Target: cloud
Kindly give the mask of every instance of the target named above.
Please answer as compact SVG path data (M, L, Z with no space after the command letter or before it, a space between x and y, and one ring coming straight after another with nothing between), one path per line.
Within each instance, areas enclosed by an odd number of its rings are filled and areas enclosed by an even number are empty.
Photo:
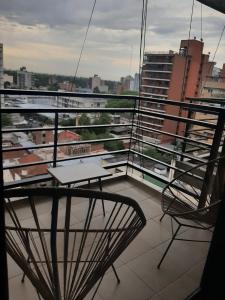
M34 71L50 72L66 74L73 74L83 39L93 3L93 0L19 0L0 0L0 35L5 48L4 55L6 68L19 68L22 64ZM78 74L84 76L90 76L95 73L108 79L118 79L122 76L127 75L130 70L134 73L138 70L138 65L140 34L141 8L142 0L97 0L96 6ZM180 40L188 37L192 0L181 1L177 0L149 0L148 21L146 39L146 50L166 50L170 49L178 51ZM203 6L203 36L205 44L205 52L214 52L223 26L225 22L223 15ZM196 36L200 39L200 5L196 0L192 26L191 37ZM223 52L224 44L222 40L216 59L220 65L223 61Z

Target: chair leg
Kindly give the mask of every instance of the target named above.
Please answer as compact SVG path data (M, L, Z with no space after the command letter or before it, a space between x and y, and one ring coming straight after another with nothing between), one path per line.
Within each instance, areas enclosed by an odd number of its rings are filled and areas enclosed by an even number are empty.
M111 266L115 275L115 276L117 280L118 285L120 283L120 279L117 272L116 271L116 270L113 264Z
M181 226L182 225L179 225L172 238L162 257L158 265L157 266L158 270L159 269L164 259L172 244Z
M24 271L21 281L21 283L24 283L25 277L26 276ZM28 255L27 261L28 265L30 263L30 259Z
M165 215L165 214L164 212L161 218L160 217L160 222L161 222Z
M93 300L98 290L103 279L104 275L100 278L100 279L98 284L91 299L92 300Z
M42 300L40 295L38 291L37 290L38 298L40 300Z
M99 288L105 274L100 278L100 279L98 284L91 299L92 300L93 300ZM120 280L115 268L113 264L111 266L116 277L118 285L120 282Z

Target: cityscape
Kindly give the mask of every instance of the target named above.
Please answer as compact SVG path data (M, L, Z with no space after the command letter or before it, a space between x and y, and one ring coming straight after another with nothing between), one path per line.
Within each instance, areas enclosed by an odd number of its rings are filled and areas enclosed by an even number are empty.
M225 94L224 24L225 4L222 0L149 1L123 0L58 1L23 1L0 2L0 121L1 125L0 144L1 179L0 224L0 290L2 300L90 300L224 300L223 266L225 246L224 240L225 188Z
M3 64L3 44L1 44L1 86L7 89L36 90L45 91L71 92L85 94L127 95L131 96L142 95L149 99L168 99L176 101L190 97L211 98L225 98L225 63L222 69L215 67L216 63L209 60L209 54L204 54L204 43L195 38L191 40L181 40L180 47L177 51L170 50L163 52L145 52L141 76L137 73L133 76L129 75L120 79L120 81L105 81L98 75L88 78L76 78L59 75L41 74L31 72L24 66L17 71L5 70ZM116 124L122 125L131 122L131 114L127 113L116 114L100 113L69 113L59 115L59 125L65 128L59 132L58 142L64 143L78 141L77 145L59 147L58 157L63 159L83 155L103 153L110 151L122 150L130 148L129 139L130 129L126 126L117 128ZM4 147L33 147L46 144L51 145L54 140L54 131L49 131L54 121L54 115L50 113L42 113L30 115L23 115L19 113L14 113L9 115L4 115L3 126L7 128L28 128L43 127L42 131L10 133L3 136ZM2 100L2 107L36 108L40 107L51 108L133 108L135 102L130 99L117 100L100 98L88 98L65 96L54 97L53 96L5 96ZM142 130L134 133L134 137L144 136L145 140L153 146L144 145L143 154L171 164L172 157L169 153L160 151L154 148L155 143L169 149L180 146L179 142L174 146L175 140L173 136L161 134L164 132L181 135L185 134L184 125L159 117L147 116L143 114L139 120ZM53 154L51 148L42 148L44 149L13 151L4 153L4 167L48 160ZM4 174L6 183L28 177L47 173L48 165L43 164L36 168L29 167L5 170ZM173 106L143 100L139 103L141 110L187 117L187 112L179 112L179 109ZM192 126L188 133L190 138L195 137L207 143L211 143L213 136L209 129L198 131L199 126ZM148 168L164 176L169 176L169 170L164 166L153 161ZM64 126L77 126L104 125L105 123L113 127L98 129L69 130ZM115 160L113 155L93 158L98 163L111 162ZM212 120L212 115L198 112L193 117L197 120ZM91 144L81 141L108 139L121 139ZM122 153L120 159L125 159ZM203 149L200 154L204 157ZM141 83L139 91L139 79Z

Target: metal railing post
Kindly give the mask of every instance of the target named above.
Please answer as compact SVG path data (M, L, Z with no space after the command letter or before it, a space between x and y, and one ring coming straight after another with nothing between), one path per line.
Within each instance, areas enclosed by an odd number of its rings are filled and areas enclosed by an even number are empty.
M216 158L217 158L222 137L224 129L225 119L225 112L221 111L218 116L218 119L216 129L214 133L214 136L210 154L208 161L210 161ZM209 186L210 188L210 181L211 183L214 168L214 164L208 164L205 174L204 179L204 183L202 188L198 207L204 207L206 202Z
M0 277L0 283L1 299L7 300L9 299L8 282L8 273L7 262L6 245L5 224L5 211L4 192L4 188L3 165L2 143L2 115L1 104L0 107L0 124L1 128L0 137L0 163L1 167L0 176L0 187L1 191L0 206L0 264L1 268Z
M54 143L53 158L53 167L56 167L57 165L57 154L58 138L58 112L55 112L55 116L54 129Z
M131 124L130 138L128 152L127 162L126 171L126 176L128 172L128 164L130 157L131 151L132 141L134 128L134 124L135 112L137 111L135 111L137 103L136 104L137 99L135 97L134 99L134 103L133 112ZM137 100L140 101L140 100L141 99Z

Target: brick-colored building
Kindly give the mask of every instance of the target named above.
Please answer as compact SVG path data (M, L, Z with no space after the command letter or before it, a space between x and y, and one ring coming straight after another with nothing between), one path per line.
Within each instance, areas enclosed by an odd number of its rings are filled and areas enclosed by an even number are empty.
M82 155L89 154L93 152L99 152L104 151L104 146L101 144L80 144L78 145L72 145L60 146L59 149L61 151L67 155ZM54 142L54 132L52 131L43 130L41 131L33 132L32 134L34 143L39 144L49 144ZM64 131L59 131L58 136L58 143L63 143L79 141L81 140L81 136L78 134L74 132L67 130L62 130Z
M19 178L21 179L34 176L46 174L48 173L48 165L46 164L42 164L44 165L35 165L35 167L31 166L27 167L23 167L15 169L12 170L12 173L13 177L18 179ZM23 156L18 159L18 163L21 164L27 164L31 163L38 162L42 161L43 159L37 155L33 153L32 154L28 154Z
M144 62L142 70L141 91L141 95L151 98L166 99L180 101L185 101L186 97L196 97L200 95L201 85L207 76L211 74L214 63L209 61L209 55L203 53L204 42L193 39L191 40L181 40L180 47L178 54L172 51L164 52L146 52L144 58ZM141 120L143 125L149 128L149 131L144 131L143 134L151 140L160 143L166 143L170 142L174 139L169 136L154 132L151 132L151 128L171 133L177 133L182 135L184 131L184 124L180 123L177 127L177 122L159 117L159 118L148 116L142 116ZM182 111L179 111L179 107L175 106L154 103L147 101L142 101L142 109L155 111L175 115L186 116L186 112Z
M44 129L41 131L32 132L33 142L36 144L46 144L53 143L54 141L54 132L51 130L46 130ZM68 130L58 131L58 142L61 142L78 141L81 139L79 134L76 133Z

